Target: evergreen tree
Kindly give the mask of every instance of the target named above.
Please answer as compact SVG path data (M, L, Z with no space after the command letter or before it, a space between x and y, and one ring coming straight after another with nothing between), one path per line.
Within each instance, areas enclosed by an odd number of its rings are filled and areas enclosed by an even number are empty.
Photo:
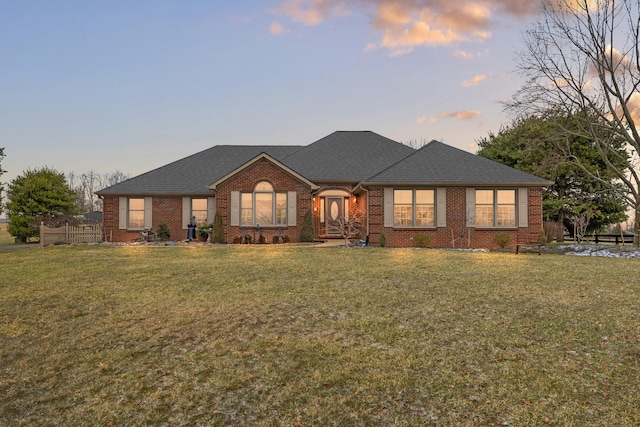
M560 222L569 230L573 230L571 218L583 211L588 210L593 213L587 232L601 231L608 225L618 223L626 218L626 205L619 193L611 190L616 184L617 175L609 169L599 154L596 145L586 139L566 130L568 124L556 115L551 120L539 117L530 117L517 121L510 126L503 129L496 135L492 134L478 141L479 148L478 155L554 182L552 186L545 189L543 193L543 215L546 220ZM625 158L624 144L620 143L619 147L620 159ZM602 179L595 180L592 175L598 175ZM571 157L567 155L570 146ZM589 169L589 173L585 172L585 167Z
M0 179L1 179L2 176L6 171L2 169L1 163L3 158L5 157L4 151L4 147L0 147ZM1 180L0 181L0 214L2 211L3 203L2 205L3 197L4 185Z
M217 210L213 221L212 239L212 243L226 243L223 225L222 218L221 214Z
M303 223L301 228L300 237L300 242L313 242L314 238L314 234L312 220L312 213L308 210L304 216Z
M49 226L58 226L67 221L73 221L77 210L76 199L78 195L69 187L63 174L45 167L40 169L26 171L23 175L17 177L8 185L6 210L9 221L8 232L23 242L29 237L37 236L39 232L38 224L42 221Z

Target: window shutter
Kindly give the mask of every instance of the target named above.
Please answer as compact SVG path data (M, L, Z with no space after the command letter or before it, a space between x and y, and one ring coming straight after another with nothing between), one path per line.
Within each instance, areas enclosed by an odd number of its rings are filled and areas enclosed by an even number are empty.
M466 223L467 227L475 227L475 211L476 209L475 188L466 188Z
M214 221L214 219L216 211L216 201L215 197L208 197L207 200L207 224L212 224Z
M384 188L384 227L393 227L393 188L386 187L388 188Z
M240 222L240 191L231 191L231 203L230 216L231 214L230 223L231 226L239 226Z
M125 229L127 228L128 218L128 201L127 197L119 197L119 229Z
M518 227L528 227L528 188L518 188Z
M144 228L148 229L152 228L152 197L145 197L144 200Z
M191 198L189 197L183 197L182 200L182 227L183 229L187 229L191 219Z
M436 193L436 200L437 206L436 215L437 227L446 227L446 218L447 214L446 209L446 188L437 188Z
M295 191L289 191L287 197L287 226L296 226L297 208L297 203L296 198L297 196Z

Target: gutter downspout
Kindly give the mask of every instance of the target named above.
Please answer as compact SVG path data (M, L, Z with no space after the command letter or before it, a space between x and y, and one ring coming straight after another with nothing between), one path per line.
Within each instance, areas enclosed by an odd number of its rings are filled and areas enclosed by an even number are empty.
M360 189L366 194L366 203L367 201L366 210L366 221L367 235L370 235L370 221L369 214L370 216L369 201L369 190L363 187L361 182L359 183L354 190L354 191Z

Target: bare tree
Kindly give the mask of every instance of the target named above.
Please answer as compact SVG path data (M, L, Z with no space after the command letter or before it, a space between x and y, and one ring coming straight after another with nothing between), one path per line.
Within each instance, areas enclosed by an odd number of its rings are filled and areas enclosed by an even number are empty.
M361 227L364 221L365 216L363 211L359 209L356 209L351 211L347 217L343 217L336 221L336 226L341 232L341 234L345 241L345 246L349 246L351 240L359 236Z
M129 175L125 174L117 169L115 172L109 173L105 173L103 176L103 185L106 187L112 186L121 182L125 181L129 179Z
M475 214L467 210L466 214L456 213L448 213L447 218L447 228L449 229L451 238L451 247L456 248L457 242L460 241L460 248L464 247L466 237L466 247L470 247L470 239L471 225L475 219L474 220Z
M94 171L91 171L84 173L80 176L80 193L82 198L85 202L85 207L87 212L92 213L96 210L100 210L101 205L100 200L95 194L96 191L102 188L102 177Z
M640 175L638 154L640 150L640 47L640 0L542 0L542 10L537 22L524 33L524 51L519 53L518 69L528 80L507 104L507 109L519 116L544 115L549 112L571 118L566 123L559 123L568 136L580 136L592 141L602 159L615 173L622 184L617 190L635 212L634 228L635 244L640 246ZM565 145L566 156L579 164L570 144ZM619 146L628 148L621 157Z
M429 143L431 141L423 138L419 140L415 139L411 139L406 141L402 141L402 144L406 145L412 148L417 150L423 147Z
M106 187L112 186L129 178L128 175L118 171L101 175L94 171L91 171L78 175L74 172L70 172L66 175L69 185L78 195L78 206L83 213L91 213L102 210L102 200L94 193L97 191Z
M571 217L572 223L573 221L574 237L578 243L582 243L585 239L586 232L589 224L593 216L593 212L589 209L585 209L580 212L576 214Z

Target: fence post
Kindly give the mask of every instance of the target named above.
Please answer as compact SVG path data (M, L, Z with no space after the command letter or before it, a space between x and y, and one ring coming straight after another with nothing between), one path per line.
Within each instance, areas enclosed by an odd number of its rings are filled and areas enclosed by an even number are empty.
M69 243L69 227L68 222L65 222L65 243Z
M40 247L44 247L44 223L45 222L41 221L39 233L40 235Z
M595 238L595 244L597 245L599 242L598 238L598 234L594 234Z

